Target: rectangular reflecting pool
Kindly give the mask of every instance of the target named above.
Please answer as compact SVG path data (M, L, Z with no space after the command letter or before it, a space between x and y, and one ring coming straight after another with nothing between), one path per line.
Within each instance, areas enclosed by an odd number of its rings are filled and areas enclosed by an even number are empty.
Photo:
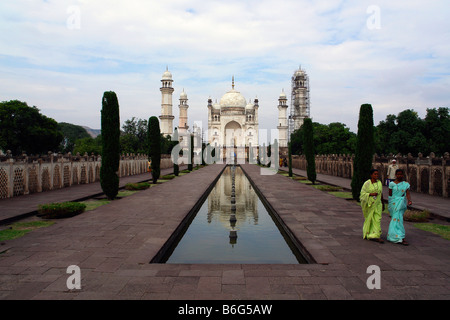
M285 233L259 198L253 187L239 166L227 166L199 210L178 236L160 262L178 264L194 264L198 263L219 264L237 263L242 264L295 264L307 262L298 249Z

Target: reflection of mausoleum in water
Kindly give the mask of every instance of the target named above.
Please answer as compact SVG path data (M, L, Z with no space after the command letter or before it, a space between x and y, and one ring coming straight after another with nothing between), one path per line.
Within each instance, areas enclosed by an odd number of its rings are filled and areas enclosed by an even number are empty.
M288 239L276 223L259 198L253 187L240 166L226 166L220 177L208 195L207 199L195 214L186 229L180 232L181 239L175 239L173 243L174 247L168 251L166 257L154 262L179 263L304 263L300 253Z
M217 220L227 227L230 225L231 203L232 177L230 171L232 170L231 167L223 173L223 179L219 179L217 183L211 192L208 198L208 222L215 220ZM236 170L235 187L236 211L235 213L237 221L237 225L242 222L256 224L258 223L258 210L257 205L258 197L248 179L244 178L244 173L240 170Z

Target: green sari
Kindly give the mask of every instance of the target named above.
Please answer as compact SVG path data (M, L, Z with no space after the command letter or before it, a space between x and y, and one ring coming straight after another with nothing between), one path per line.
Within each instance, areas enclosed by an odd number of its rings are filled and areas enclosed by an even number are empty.
M382 195L382 184L379 180L373 184L369 178L364 184L361 190L360 195L360 200L363 213L365 220L363 226L363 239L379 239L381 236L381 227L382 207L382 203L381 199ZM371 193L375 193L376 191L378 194L376 197L368 195Z

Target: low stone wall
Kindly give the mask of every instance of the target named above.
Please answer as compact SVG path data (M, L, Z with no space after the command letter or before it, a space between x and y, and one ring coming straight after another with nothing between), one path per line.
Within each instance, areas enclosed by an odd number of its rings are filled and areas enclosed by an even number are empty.
M373 162L373 168L377 168L381 174L381 178L383 182L385 181L389 164L395 158L399 167L405 171L406 176L406 180L410 183L412 191L438 196L449 197L450 183L450 157L447 152L443 157L436 157L432 152L428 157L424 157L421 153L418 157L413 157L409 154L403 157L401 154L396 155L382 156L374 155ZM316 173L325 174L351 179L353 174L353 155L317 155L315 159L316 169ZM306 170L306 159L304 155L300 156L293 155L293 168L297 168L302 170Z
M100 180L101 157L92 155L77 156L57 154L59 155L49 154L48 156L42 157L29 157L25 155L13 158L8 156L4 156L0 157L0 198L8 198L33 193L68 187L78 184L84 184L96 182ZM119 166L119 177L146 173L148 169L148 160L146 155L131 155L122 155ZM173 165L169 155L163 155L161 159L161 169L171 168Z

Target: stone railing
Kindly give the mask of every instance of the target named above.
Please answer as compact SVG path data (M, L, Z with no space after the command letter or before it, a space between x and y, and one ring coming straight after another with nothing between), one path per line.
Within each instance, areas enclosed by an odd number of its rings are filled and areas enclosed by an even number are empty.
M19 157L12 157L8 154L0 157L0 199L13 197L32 193L41 192L68 187L79 184L84 184L96 182L100 180L101 157L93 155L71 155L70 153L65 155L49 153L47 156L33 157L28 157L26 154ZM128 176L145 173L148 169L148 160L146 155L139 155L128 154L121 156L119 167L119 177ZM173 166L170 155L163 155L161 159L161 169L169 168Z
M433 195L445 197L450 197L450 157L448 152L442 157L436 157L432 152L428 157L424 157L421 153L417 157L413 157L409 154L404 156L400 154L396 155L383 156L374 155L373 160L373 168L377 168L380 172L382 181L385 182L388 167L392 159L396 159L399 167L405 170L406 180L410 183L412 191ZM317 155L315 159L316 169L316 173L325 174L351 179L353 172L353 163L354 155ZM304 155L298 156L293 155L293 168L297 168L302 170L306 170L306 159Z

